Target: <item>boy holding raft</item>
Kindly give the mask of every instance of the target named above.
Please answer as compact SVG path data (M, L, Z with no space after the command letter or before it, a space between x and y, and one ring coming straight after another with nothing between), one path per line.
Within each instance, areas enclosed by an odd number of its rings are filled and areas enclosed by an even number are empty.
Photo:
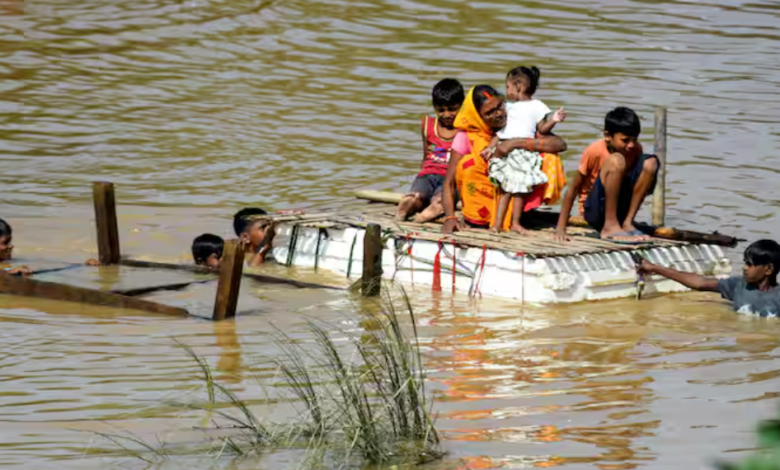
M555 235L556 240L567 241L566 228L575 197L579 195L579 211L591 227L599 231L601 238L618 243L635 244L644 242L649 238L634 226L634 219L646 196L653 192L659 167L658 158L654 155L645 155L638 139L641 129L640 119L633 110L625 107L617 107L605 116L604 138L592 144L584 151L576 176L563 201Z
M454 79L446 78L437 83L432 90L432 101L437 117L423 116L422 123L423 157L421 170L413 182L410 193L404 196L399 204L395 218L400 221L406 220L412 214L419 213L415 218L415 222L426 222L434 219L444 213L441 197L452 145L458 130L454 128L455 118L465 98L465 92L460 82Z
M0 218L0 265L8 263L12 258L13 251L12 236L12 228L7 222ZM31 270L25 266L13 267L15 266L9 266L0 269L0 273L13 274L17 275L26 274L31 274Z
M744 252L744 268L742 276L735 276L724 279L707 278L693 273L682 272L656 265L644 259L637 266L637 271L641 274L655 274L675 281L689 288L700 291L719 292L723 298L731 301L734 309L739 313L758 315L764 317L776 317L780 315L780 289L777 282L778 269L780 269L780 244L772 240L760 240L751 244Z
M248 217L268 215L266 211L260 208L245 208L238 211L234 216L233 226L235 232L244 248L246 259L246 265L249 267L255 267L264 263L266 258L272 247L272 242L275 235L274 225L272 221L259 218L250 218Z

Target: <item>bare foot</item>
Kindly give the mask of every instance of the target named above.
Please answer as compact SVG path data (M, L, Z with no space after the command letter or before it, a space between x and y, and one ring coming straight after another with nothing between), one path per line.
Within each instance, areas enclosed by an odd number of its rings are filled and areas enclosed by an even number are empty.
M517 233L521 235L526 235L530 234L530 230L527 229L519 224L512 224L510 227L510 231L516 232Z
M417 211L420 204L418 198L413 195L408 195L403 197L399 204L395 217L396 221L401 222L407 220L410 214Z
M502 232L502 231L501 227L492 227L491 229L490 227L490 232L496 234L498 234Z
M617 229L609 229L605 228L601 231L600 236L601 239L611 241L633 243L634 242L640 242L644 240L643 238L631 232L626 232L622 230L619 226Z
M651 238L645 234L634 226L633 223L625 222L622 228L622 232L628 233L634 235L637 240L648 240Z

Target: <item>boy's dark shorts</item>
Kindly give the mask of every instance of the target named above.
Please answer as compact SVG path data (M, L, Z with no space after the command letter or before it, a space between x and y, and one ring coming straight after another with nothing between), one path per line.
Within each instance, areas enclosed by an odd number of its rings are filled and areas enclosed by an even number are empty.
M635 165L627 172L621 185L618 201L617 217L619 222L623 223L629 210L634 188L641 174L643 167L645 161L652 158L657 160L657 156L644 154L639 157ZM605 220L605 189L602 183L599 175L584 205L584 217L590 226L596 230L602 230ZM657 177L657 171L648 191L648 195L653 193L656 185Z
M430 174L418 175L413 182L411 188L410 192L419 194L420 195L425 206L429 205L434 195L442 192L445 179L446 176Z

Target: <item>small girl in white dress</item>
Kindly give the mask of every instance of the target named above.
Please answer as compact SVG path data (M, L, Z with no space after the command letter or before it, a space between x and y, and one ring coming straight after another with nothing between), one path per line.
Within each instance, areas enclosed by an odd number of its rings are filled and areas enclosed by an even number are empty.
M562 107L553 113L543 102L532 98L538 86L540 74L539 68L522 66L512 69L507 75L507 97L510 101L506 104L507 122L504 128L497 135L483 156L490 158L500 140L517 139L533 139L538 134L549 134L557 123L565 120L566 114ZM532 192L535 186L546 183L549 179L542 171L542 157L540 153L516 148L504 158L492 158L489 162L489 177L500 189L500 198L493 231L501 231L506 212L511 198L513 199L513 208L511 230L523 234L528 230L521 226L520 219L526 196Z

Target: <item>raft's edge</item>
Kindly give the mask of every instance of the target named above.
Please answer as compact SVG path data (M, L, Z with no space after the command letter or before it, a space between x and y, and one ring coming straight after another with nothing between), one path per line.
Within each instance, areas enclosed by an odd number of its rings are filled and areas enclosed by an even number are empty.
M470 247L456 247L456 275L454 281L452 274L452 244L443 243L440 249L440 283L443 291L461 293L510 299L531 303L566 303L631 297L636 295L636 275L633 262L628 251L553 257L533 259L499 250ZM361 277L364 229L351 227L321 229L298 225L293 257L289 258L291 236L295 222L279 224L271 256L279 263L284 264L290 259L292 266L323 269L345 276L354 281ZM435 241L413 240L411 258L408 253L408 240L397 237L388 240L383 253L383 278L409 285L431 287L434 282L434 262L441 245ZM677 269L712 276L725 276L731 273L732 267L722 247L714 245L694 244L680 244L672 247L661 247L639 250L652 262ZM686 287L666 279L651 277L646 280L645 293L667 293L685 291Z

